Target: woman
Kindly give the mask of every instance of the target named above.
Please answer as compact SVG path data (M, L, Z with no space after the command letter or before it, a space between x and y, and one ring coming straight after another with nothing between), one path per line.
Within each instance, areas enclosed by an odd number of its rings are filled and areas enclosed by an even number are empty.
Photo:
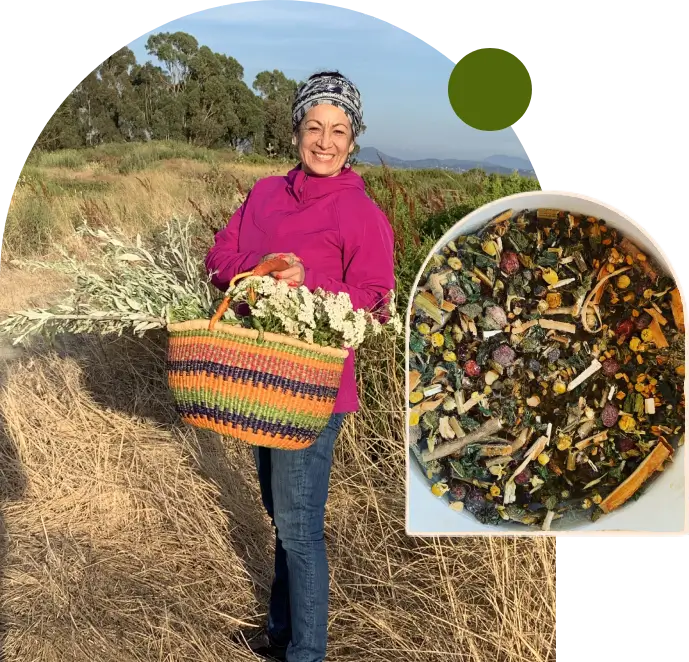
M395 285L393 266L393 233L385 216L367 196L362 178L351 169L348 160L362 126L360 93L352 82L338 73L324 72L312 76L298 91L292 108L293 142L298 148L300 164L286 175L258 180L240 209L231 218L226 228L219 232L205 262L215 285L225 291L231 278L278 254L288 257L289 269L271 274L293 286L348 293L354 308L374 309ZM328 605L328 567L324 537L324 512L334 447L345 413L358 411L353 352L349 352L331 419L321 436L308 448L298 451L280 450L258 447L254 450L263 503L276 529L275 572L270 601L266 643L253 649L262 656L292 662L322 662L326 652Z

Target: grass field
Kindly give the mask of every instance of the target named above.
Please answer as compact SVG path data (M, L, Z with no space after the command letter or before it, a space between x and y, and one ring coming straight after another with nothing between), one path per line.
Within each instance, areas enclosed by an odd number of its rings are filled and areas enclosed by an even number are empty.
M251 661L256 659L232 641L233 633L262 625L272 569L272 531L262 509L249 448L180 425L166 387L164 333L141 340L67 336L52 348L38 343L20 353L5 346L0 377L0 493L1 521L0 658L9 662ZM406 661L547 662L555 657L555 540L503 538L415 539L404 534L404 379L400 344L367 348L359 354L359 373L363 410L346 420L334 463L326 525L331 572L330 658L334 661ZM88 257L88 246L75 232L81 221L146 233L176 214L198 218L200 247L207 246L256 178L287 171L289 163L240 160L234 155L169 144L43 154L26 165L9 211L0 274L0 313L54 301L70 282L49 270L30 272L10 260L30 256L56 257L55 240L76 256ZM386 211L396 229L398 281L402 290L411 283L425 252L448 224L482 202L535 185L516 178L488 177L479 173L399 172L363 168L370 193Z

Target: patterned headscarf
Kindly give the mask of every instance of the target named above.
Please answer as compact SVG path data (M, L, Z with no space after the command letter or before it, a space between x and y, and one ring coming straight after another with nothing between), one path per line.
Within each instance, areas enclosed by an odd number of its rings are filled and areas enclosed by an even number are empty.
M296 131L300 123L309 110L319 104L329 104L334 105L342 109L349 119L355 136L359 135L362 125L362 110L359 89L348 79L337 72L323 72L312 76L298 89L292 109L293 128Z

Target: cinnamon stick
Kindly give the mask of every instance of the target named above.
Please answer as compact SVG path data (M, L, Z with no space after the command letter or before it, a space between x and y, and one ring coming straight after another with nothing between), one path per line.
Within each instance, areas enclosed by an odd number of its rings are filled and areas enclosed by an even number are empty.
M661 437L655 447L632 474L598 505L606 514L619 507L629 499L655 471L659 470L664 462L673 454L673 448Z
M444 443L437 447L431 452L425 450L422 454L422 460L426 462L450 455L458 452L468 445L479 442L486 438L494 435L502 429L502 421L497 418L489 419L489 420L474 431L467 434L460 439L448 443Z

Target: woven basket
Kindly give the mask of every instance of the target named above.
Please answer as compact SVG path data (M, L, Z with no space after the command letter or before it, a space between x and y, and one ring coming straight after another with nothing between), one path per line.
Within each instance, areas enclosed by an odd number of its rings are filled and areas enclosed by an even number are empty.
M265 332L261 338L258 331L218 322L231 303L226 297L211 320L195 320L168 325L168 381L178 412L184 421L195 427L212 430L226 436L254 445L283 449L296 450L308 447L317 439L329 420L339 388L344 362L348 354L346 350L308 344L284 335ZM239 278L284 270L288 265L283 259L267 261L252 271L239 274L230 283L231 288Z

